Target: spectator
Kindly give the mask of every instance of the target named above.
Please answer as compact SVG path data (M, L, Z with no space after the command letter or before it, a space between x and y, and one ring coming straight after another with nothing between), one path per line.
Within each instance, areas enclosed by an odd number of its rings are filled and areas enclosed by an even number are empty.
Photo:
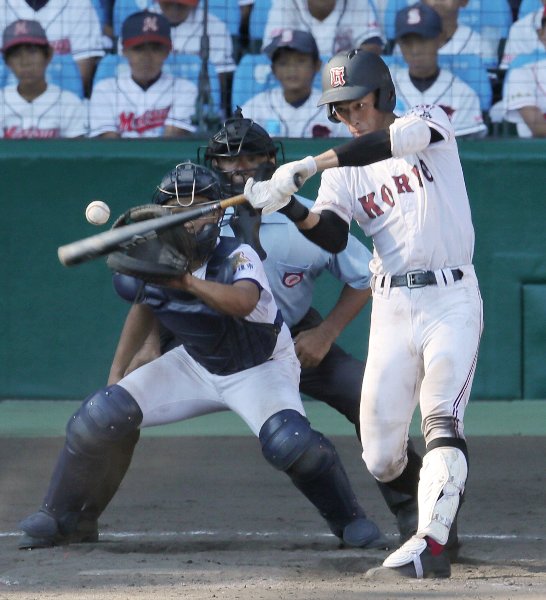
M85 94L88 98L91 92L92 80L98 59L104 55L101 27L96 10L91 0L3 0L4 7L0 11L0 29L4 30L8 24L17 20L31 20L39 22L45 30L48 39L56 54L72 54L79 67Z
M517 124L517 129L519 137L546 137L546 53L539 59L509 70L506 82L504 100L506 111L506 119ZM544 51L546 44L546 7L542 13L541 25L537 33Z
M399 11L396 15L395 26L395 36L408 68L393 69L392 74L397 96L397 112L403 113L416 105L434 104L442 107L450 118L457 136L484 136L488 132L483 120L478 96L468 85L448 70L440 69L438 62L438 51L443 39L442 34L442 20L437 12L425 3L416 3Z
M440 15L442 24L442 31L440 35L440 44L439 53L447 55L474 54L481 57L486 67L496 67L498 62L498 39L495 43L491 40L484 38L476 31L464 24L459 23L459 10L468 4L468 0L421 0ZM395 49L394 54L400 54L399 49Z
M72 138L85 136L86 130L86 120L83 102L78 96L46 81L46 70L53 56L53 50L49 43L43 27L37 21L19 20L10 24L3 32L2 51L5 62L13 72L17 81L16 85L6 87L0 90L0 137L12 139L31 138Z
M286 137L345 137L346 133L340 125L330 122L323 108L316 105L322 93L313 87L313 81L322 64L320 59L316 42L313 36L306 31L284 29L264 50L271 60L273 74L281 85L258 94L244 104L243 112L247 118L262 123L270 135Z
M361 47L378 54L382 51L384 41L377 20L376 12L373 3L366 0L272 0L264 35L264 47L285 28L291 28L308 31L313 35L317 43L320 55L329 57L340 51Z
M174 53L202 55L202 42L204 19L204 10L199 6L199 0L156 0L151 9L161 13L166 17L171 25L171 34ZM207 31L209 43L209 59L214 65L220 81L221 91L221 102L225 113L229 115L231 104L230 92L233 74L236 65L234 60L232 40L226 24L208 10Z
M194 113L197 90L193 83L162 72L162 67L172 48L169 23L163 15L146 11L131 14L122 24L122 41L123 53L129 61L130 73L119 72L117 76L101 80L95 85L90 102L90 135L108 138L180 137L190 135L195 129L190 120Z
M535 11L528 14L515 22L511 27L509 33L500 67L502 69L507 69L516 56L523 54L530 54L544 52L544 45L540 37L540 32L542 28L542 21L546 7L546 0L542 0L543 7Z

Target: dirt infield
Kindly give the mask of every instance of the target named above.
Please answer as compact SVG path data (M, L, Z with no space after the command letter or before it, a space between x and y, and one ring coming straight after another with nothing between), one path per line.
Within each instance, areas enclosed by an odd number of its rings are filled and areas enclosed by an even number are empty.
M18 551L17 521L39 507L61 439L0 439L0 599L55 600L197 599L288 600L380 599L546 599L546 532L545 475L546 437L482 437L469 440L471 460L467 499L460 515L461 556L450 580L379 582L366 578L367 569L379 565L386 552L340 548L317 513L291 485L286 477L270 468L262 458L256 440L251 437L142 438L125 483L102 518L100 543L31 551ZM364 505L394 543L395 524L370 476L364 472L355 438L332 437Z

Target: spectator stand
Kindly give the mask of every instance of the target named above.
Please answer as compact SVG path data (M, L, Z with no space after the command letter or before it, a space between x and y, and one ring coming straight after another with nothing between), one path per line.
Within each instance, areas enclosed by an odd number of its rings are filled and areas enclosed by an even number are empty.
M269 89L279 87L279 84L272 72L271 65L271 60L265 54L246 54L240 60L234 73L232 93L232 109L233 111L256 95ZM315 77L313 83L313 87L321 90L321 71ZM328 58L322 57L323 64Z
M263 38L268 17L269 12L272 4L272 0L257 0L253 5L250 17L249 32L250 41L249 44L249 53L260 54L263 43Z
M538 11L542 6L541 0L522 0L518 10L518 20L530 13Z
M80 72L76 62L70 54L54 54L51 61L46 70L46 79L49 83L54 84L63 89L74 93L80 98L84 98L83 87ZM0 66L0 86L15 85L17 81L14 75L1 59Z

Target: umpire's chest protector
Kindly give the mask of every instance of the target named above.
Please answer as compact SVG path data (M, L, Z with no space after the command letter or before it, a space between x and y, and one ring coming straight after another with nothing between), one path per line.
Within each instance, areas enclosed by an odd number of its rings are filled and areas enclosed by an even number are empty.
M193 295L169 288L151 285L131 276L115 273L113 279L114 287L120 296L130 302L143 303L149 305L159 320L175 337L177 345L182 345L192 357L210 372L219 375L227 375L259 365L268 360L272 355L282 323L280 316L274 324L266 323L255 323L221 313L211 308ZM229 256L240 243L233 238L220 238L220 242L208 263L205 279L226 284L232 283L233 271Z

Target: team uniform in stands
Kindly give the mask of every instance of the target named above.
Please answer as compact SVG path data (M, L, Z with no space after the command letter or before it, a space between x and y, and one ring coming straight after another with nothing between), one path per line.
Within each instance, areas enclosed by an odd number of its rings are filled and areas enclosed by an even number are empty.
M276 87L256 95L242 106L244 116L262 124L268 133L273 136L301 138L334 137L347 137L346 129L341 126L328 120L324 107L318 107L317 103L321 95L320 90L314 90L309 97L303 104L296 107L292 105L285 100L282 88Z
M45 92L30 103L18 93L16 85L0 89L0 137L8 139L26 139L71 138L83 136L87 133L85 109L82 100L76 95L53 84L49 84Z
M448 70L441 69L439 74L432 86L422 92L411 82L408 68L392 68L391 72L396 91L397 102L396 113L402 114L408 111L412 107L418 105L436 105L441 107L448 115L455 131L455 136L471 135L486 136L487 128L484 122L478 96L472 88Z
M101 28L98 16L91 0L49 0L40 10L34 10L23 0L3 0L3 6L0 10L0 31L14 21L22 19L38 21L46 32L48 39L56 54L72 54L76 61L92 57L102 57L104 54Z
M546 57L541 60L528 63L518 68L511 69L508 74L505 89L504 100L507 120L516 124L518 135L522 137L532 137L532 133L520 114L519 110L528 106L536 106L546 120Z
M378 23L375 10L367 0L355 0L337 1L333 11L322 21L315 18L310 14L307 4L307 0L273 0L265 28L264 39L264 48L283 29L289 28L308 31L313 35L318 45L320 55L329 57L340 51L355 48L368 40L376 39L379 43L383 44L383 36Z
M518 20L511 26L506 44L504 50L504 54L500 66L503 69L507 69L511 63L518 55L544 52L544 46L537 34L537 30L541 29L541 22L545 12L546 8L541 7L540 9Z
M194 113L197 90L196 86L190 81L175 78L165 73L148 89L144 90L134 82L129 73L121 74L116 78L108 78L96 83L90 101L89 119L90 123L90 137L95 137L107 132L118 132L122 138L141 138L162 137L165 126L172 126L192 132L196 129L191 123L191 117Z

